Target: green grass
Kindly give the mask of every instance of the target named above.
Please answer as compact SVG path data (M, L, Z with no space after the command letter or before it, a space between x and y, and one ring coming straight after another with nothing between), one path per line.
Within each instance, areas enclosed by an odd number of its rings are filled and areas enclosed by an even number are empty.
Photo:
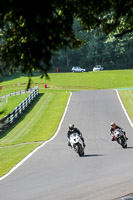
M6 173L17 163L21 160L28 154L36 147L41 144L42 144L42 142L47 140L52 137L55 133L57 129L67 103L67 100L69 96L69 92L64 91L66 92L43 93L39 94L39 95L31 106L19 120L15 125L1 135L0 136L0 147L4 147L0 149L0 156L1 160L0 171L0 176L2 176ZM37 143L34 142L39 142Z
M0 147L4 146L23 143L26 142L44 141L50 139L56 131L66 105L68 97L69 97L69 93L65 92L60 93L56 93L40 94L38 98L35 103L36 103L31 110L27 111L24 116L20 119L19 123L11 130L0 137Z
M14 96L9 96L8 98L4 98L0 103L0 112L4 111L3 112L0 116L0 119L7 115L8 114L15 109L15 107L21 103L29 94L30 93L25 93L27 94L23 94Z
M84 73L52 73L48 74L50 79L49 80L45 78L41 79L40 76L32 77L32 84L35 85L39 85L39 89L43 89L43 85L46 83L48 87L48 89L79 89L83 90L88 89L99 89L118 88L129 87L133 86L132 78L133 76L133 70L109 70L111 71L107 71L93 72L92 71ZM19 75L20 78L18 78L11 80L0 82L3 87L3 90L5 86L6 87L10 88L14 86L23 87L27 85L24 85L28 82L28 78L24 76L20 77Z
M48 74L50 79L49 80L45 78L41 79L40 76L36 76L32 77L32 86L38 85L40 90L44 90L44 84L46 83L48 87L47 90L64 90L62 89L69 90L74 90L72 89L79 90L92 90L99 89L118 88L129 87L133 87L132 76L133 78L133 70L109 70L111 71L107 71L93 72L92 71L84 73L50 73ZM3 87L3 90L0 90L1 94L3 93L5 88L9 90L9 91L14 88L26 88L26 84L28 81L28 77L22 76L19 75L17 79L17 75L13 80L4 81L0 83Z
M35 143L33 144L24 144L16 146L10 146L5 148L1 148L0 151L0 157L1 161L0 168L0 174L1 176L5 174L19 162L25 157L39 145L39 143Z
M98 72L76 73L54 73L49 74L50 80L48 80L45 78L41 79L40 76L34 76L32 79L32 87L38 85L39 87L39 94L33 103L29 108L13 126L2 134L0 136L0 156L1 160L0 169L0 177L7 173L8 171L28 154L35 148L43 142L47 140L53 136L56 131L60 121L65 109L70 92L71 91L99 89L125 88L133 87L132 76L133 78L133 70L121 70L117 71L106 71ZM0 93L2 95L8 94L19 90L26 89L28 78L25 76L21 76L21 74L15 74L12 80L12 77L8 77L0 83L3 87ZM133 90L121 90L120 94L125 106L128 111L131 118L133 121ZM16 107L19 102L14 99L12 99L8 109L12 110L14 106ZM48 88L44 88L45 83L47 84Z
M130 90L123 90L119 91L120 96L123 102L124 106L127 111L129 116L133 123L133 89L128 89Z

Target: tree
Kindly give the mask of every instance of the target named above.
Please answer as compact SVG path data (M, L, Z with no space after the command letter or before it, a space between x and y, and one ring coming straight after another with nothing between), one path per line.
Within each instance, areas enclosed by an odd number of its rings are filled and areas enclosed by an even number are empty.
M30 77L35 69L39 69L42 73L42 75L47 75L48 70L51 68L52 64L51 62L53 53L61 49L72 48L76 48L82 46L82 41L77 38L73 31L73 25L74 19L78 19L81 24L83 29L91 31L93 29L98 33L103 32L108 35L112 33L117 37L133 31L133 22L132 18L133 0L121 0L117 1L111 0L67 0L50 0L45 2L40 0L36 1L18 0L0 0L0 38L1 36L0 45L0 53L1 73L7 69L11 72L15 71L19 68L22 72L27 73Z

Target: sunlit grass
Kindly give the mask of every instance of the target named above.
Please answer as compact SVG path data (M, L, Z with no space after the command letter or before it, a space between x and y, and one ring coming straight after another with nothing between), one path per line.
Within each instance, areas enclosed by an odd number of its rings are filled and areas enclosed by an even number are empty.
M29 94L27 93L25 94L18 95L12 96L11 96L1 99L0 104L0 112L4 111L3 112L0 116L0 119L7 115L8 114L15 109L15 107L21 103Z
M49 138L53 136L56 131L60 121L66 105L68 97L69 97L69 93L65 92L61 93L50 93L44 94L40 96L37 102L34 106L29 112L28 109L26 114L25 112L24 118L20 119L19 123L11 130L3 135L4 137L1 136L0 142L0 146L5 146L13 144L18 144L26 142L44 141L49 139Z
M119 91L119 93L120 95L126 110L127 110L129 116L133 123L133 89L128 89L130 90L123 90Z
M88 90L103 89L116 88L133 87L132 76L133 78L133 70L111 70L109 71L103 71L95 72L91 71L83 73L49 73L49 80L48 78L47 80L45 76L42 80L40 76L36 76L32 77L32 86L38 85L40 90L44 90L44 84L47 84L47 90L51 90L51 89L55 90L60 89L71 90L75 89L82 90ZM15 90L18 88L26 88L26 83L28 83L28 77L22 76L21 77L6 81L1 82L2 87L3 85L3 90L0 91L1 95L4 93L4 89L9 90L13 89L13 86Z
M0 176L1 176L5 174L26 156L32 151L39 145L40 145L39 143L35 143L33 144L24 144L15 146L11 146L3 148L0 148L0 157L1 161L0 168Z
M67 102L68 98L70 94L69 92L56 92L52 93L40 94L39 95L31 106L18 121L14 126L0 135L0 147L4 147L5 148L0 148L0 153L1 161L1 165L0 176L3 176L8 171L18 162L25 156L29 153L36 147L42 143L42 142L47 140L52 137L55 133L57 129L65 109ZM24 146L21 149L21 145L24 145L24 143L27 148L27 143L30 143L30 148L27 149L29 150L24 150ZM11 147L12 151L8 151L9 147ZM33 142L37 142L40 141L40 143L35 143ZM22 154L22 149L23 148L24 152ZM5 160L4 158L5 155Z

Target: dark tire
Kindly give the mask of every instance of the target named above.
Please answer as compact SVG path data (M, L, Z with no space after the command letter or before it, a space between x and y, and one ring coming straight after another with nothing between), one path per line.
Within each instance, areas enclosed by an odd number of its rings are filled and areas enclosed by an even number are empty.
M122 145L122 141L121 138L118 138L117 140L118 144Z
M127 146L127 144L125 144L125 140L124 137L119 138L121 139L121 143L120 143L123 148L126 148Z
M79 147L77 143L75 146L74 144L74 149L77 154L79 151Z
M78 144L78 153L81 158L84 154L84 150L81 145L82 144Z
M127 144L126 143L123 147L122 145L123 148L127 148Z

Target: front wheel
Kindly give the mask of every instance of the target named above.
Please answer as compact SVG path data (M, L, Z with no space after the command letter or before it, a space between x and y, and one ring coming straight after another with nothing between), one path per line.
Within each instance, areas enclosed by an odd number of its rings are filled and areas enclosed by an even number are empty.
M78 144L78 153L81 158L84 154L84 150L81 145L82 144Z
M127 144L124 138L122 137L121 136L118 140L118 142L123 148L127 148Z
M75 144L74 147L75 152L78 153L79 152L79 148L78 144Z
M127 144L125 144L121 146L124 148L127 148Z

